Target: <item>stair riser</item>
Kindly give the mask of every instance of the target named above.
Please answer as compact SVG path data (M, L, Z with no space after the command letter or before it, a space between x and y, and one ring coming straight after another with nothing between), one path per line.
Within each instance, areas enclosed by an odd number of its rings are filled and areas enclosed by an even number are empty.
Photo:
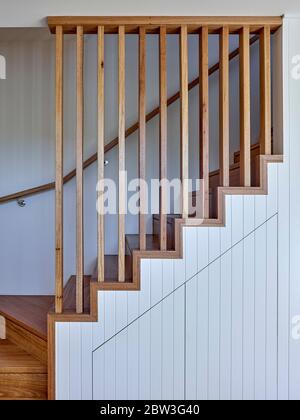
M47 400L47 374L0 374L0 400Z
M32 355L47 365L47 342L29 331L23 328L9 320L6 320L6 338L13 343L17 345L25 351Z
M167 227L167 249L170 250L174 250L175 248L175 226L174 219L172 219L170 223L168 220ZM160 235L160 222L159 218L154 217L153 220L153 234L156 235Z

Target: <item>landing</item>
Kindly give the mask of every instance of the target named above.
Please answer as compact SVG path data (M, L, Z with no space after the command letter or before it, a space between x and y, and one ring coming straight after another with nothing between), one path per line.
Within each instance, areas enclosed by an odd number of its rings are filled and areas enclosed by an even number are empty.
M0 296L0 315L26 329L45 340L47 339L47 315L54 302L54 296Z

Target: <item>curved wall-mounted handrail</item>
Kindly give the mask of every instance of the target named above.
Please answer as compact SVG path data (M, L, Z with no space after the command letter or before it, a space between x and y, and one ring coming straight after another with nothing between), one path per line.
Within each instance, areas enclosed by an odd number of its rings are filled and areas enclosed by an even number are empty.
M24 198L35 195L55 189L55 182L51 182L36 187L24 190L4 196L0 197L0 205L8 202L14 201L20 198ZM93 163L97 161L98 156L96 152L89 158L84 162L83 167L85 169L92 165ZM105 145L105 154L111 150L118 145L118 136L111 141ZM156 107L156 108L146 115L146 122L150 121L157 116L160 112L160 107ZM137 122L130 127L126 131L125 137L127 138L139 129L139 123ZM168 99L167 104L169 106L176 102L176 101L180 99L180 93L179 91ZM68 183L71 180L76 176L76 171L75 169L70 172L64 177L64 184ZM220 63L218 62L209 69L209 77L220 69ZM190 82L188 87L189 91L191 90L199 84L199 77ZM229 59L231 61L239 55L239 47L229 54ZM250 40L250 44L251 46L259 40L259 36L255 34Z

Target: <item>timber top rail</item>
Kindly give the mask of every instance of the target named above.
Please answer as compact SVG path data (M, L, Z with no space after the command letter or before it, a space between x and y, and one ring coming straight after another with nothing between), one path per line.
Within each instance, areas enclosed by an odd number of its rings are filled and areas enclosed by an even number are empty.
M166 32L171 34L180 33L180 27L187 24L188 34L197 33L202 26L207 26L209 34L218 33L222 27L227 26L231 34L238 33L244 26L248 26L251 33L257 33L263 26L268 25L272 32L277 30L282 24L282 17L267 17L263 16L245 17L226 17L182 16L120 16L109 17L103 16L63 16L55 17L48 17L48 25L51 32L54 33L57 26L62 26L63 30L65 34L75 34L77 26L82 26L84 33L94 34L98 32L98 26L104 26L106 33L111 33L118 34L118 26L125 26L125 34L139 34L139 27L144 27L147 33L158 34L161 26L166 26Z
M32 196L50 191L55 189L55 182L51 182L39 186L20 191L4 196L0 197L0 205L23 198ZM83 165L83 168L86 169L97 161L98 155L96 152L86 160ZM146 121L148 122L155 118L160 112L160 107L156 107L146 115ZM105 153L107 153L118 145L118 136L105 145ZM125 131L126 138L131 135L139 129L139 122L136 122ZM64 176L64 185L76 177L76 168ZM175 94L168 98L167 105L171 105L180 99L180 93L178 90ZM220 63L218 62L209 69L209 74L210 76L219 71ZM239 55L239 47L230 53L229 58L230 62ZM189 83L189 90L191 90L199 84L199 76ZM257 35L251 38L250 45L252 45L259 40L259 36Z

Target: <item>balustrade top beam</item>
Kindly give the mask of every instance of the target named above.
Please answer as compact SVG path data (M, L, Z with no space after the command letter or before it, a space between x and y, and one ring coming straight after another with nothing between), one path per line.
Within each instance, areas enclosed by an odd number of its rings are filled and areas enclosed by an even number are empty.
M276 31L282 24L282 17L252 16L254 17L240 17L236 16L232 17L210 16L211 17L197 16L109 16L52 16L48 18L48 25L51 32L55 33L56 26L61 25L65 34L76 34L76 26L83 26L84 33L97 33L99 25L105 27L105 33L118 33L118 26L124 26L126 33L139 34L139 27L144 26L148 33L158 33L161 25L166 26L167 33L180 33L180 26L187 25L188 29L188 33L197 33L202 26L207 26L210 33L217 33L221 30L222 26L228 26L230 33L238 33L244 25L250 27L250 33L257 33L266 25L270 26L272 32Z

